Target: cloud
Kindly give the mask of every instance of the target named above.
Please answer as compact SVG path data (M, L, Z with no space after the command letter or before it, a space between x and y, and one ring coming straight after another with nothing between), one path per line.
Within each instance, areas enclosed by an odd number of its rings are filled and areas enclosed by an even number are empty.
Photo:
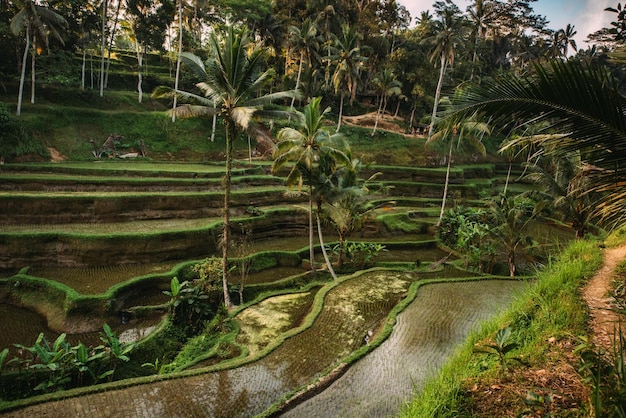
M578 34L576 37L577 41L581 40L579 47L585 48L586 44L581 41L587 38L588 34L595 32L604 27L610 27L610 22L616 19L616 14L603 10L607 7L615 7L617 4L610 0L585 0L580 9L579 15L576 20L577 21L576 28Z

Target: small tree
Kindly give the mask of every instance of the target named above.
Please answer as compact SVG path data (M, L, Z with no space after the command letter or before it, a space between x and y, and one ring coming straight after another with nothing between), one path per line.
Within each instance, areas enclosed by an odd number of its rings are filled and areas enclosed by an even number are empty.
M528 233L530 227L535 220L537 220L546 203L535 203L521 195L514 197L506 195L501 195L500 197L491 201L489 205L487 217L491 238L499 247L503 248L506 254L510 277L516 276L516 257L521 248L523 248L533 243L533 239Z

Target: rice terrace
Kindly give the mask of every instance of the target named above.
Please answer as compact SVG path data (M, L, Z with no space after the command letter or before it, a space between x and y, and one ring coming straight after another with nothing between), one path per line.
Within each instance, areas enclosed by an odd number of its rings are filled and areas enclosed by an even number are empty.
M122 416L129 417L439 417L624 416L626 410L623 321L626 274L626 229L624 225L624 164L626 129L623 71L624 9L598 9L616 20L604 32L588 35L597 45L586 51L571 41L573 27L553 31L528 1L475 0L464 13L453 1L435 2L434 13L411 18L397 1L333 2L261 1L257 4L156 1L48 2L29 0L1 3L0 48L9 59L0 65L0 350L0 415L10 417ZM482 12L493 31L473 31L474 19ZM523 41L532 54L517 50Z

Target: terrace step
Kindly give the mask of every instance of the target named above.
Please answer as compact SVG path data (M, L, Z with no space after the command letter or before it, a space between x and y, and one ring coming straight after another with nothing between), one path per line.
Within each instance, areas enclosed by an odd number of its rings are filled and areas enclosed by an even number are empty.
M141 177L95 176L43 173L21 173L0 173L0 191L27 191L50 192L119 192L128 191L143 192L208 191L223 190L221 177L188 178L170 177ZM232 177L232 185L233 191L243 186L247 187L264 186L282 186L285 181L281 178L272 176L251 174Z
M0 192L0 211L3 215L1 223L5 225L20 224L47 224L116 222L139 220L162 219L183 219L218 216L222 213L224 193L220 192L161 192L157 193L137 192L105 192L101 193L89 192L54 192L50 193L30 192ZM295 203L303 201L304 197L285 197L283 187L258 187L240 188L232 191L231 198L232 214L241 215L250 207L273 205L280 203Z
M154 263L175 260L197 259L220 254L221 218L205 218L201 219L177 221L145 221L99 224L91 224L8 226L0 234L0 270L13 270L29 266L73 266L78 267L143 263ZM305 211L296 209L277 209L257 217L231 217L233 239L237 240L244 227L256 240L278 240L285 236L303 236L307 234L308 217Z

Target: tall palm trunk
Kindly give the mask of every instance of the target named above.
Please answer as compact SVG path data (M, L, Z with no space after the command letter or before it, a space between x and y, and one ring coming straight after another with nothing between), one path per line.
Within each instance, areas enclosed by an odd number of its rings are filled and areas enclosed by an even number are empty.
M380 99L379 106L376 114L375 123L374 127L371 133L372 138L373 137L377 129L378 124L380 116L383 111L384 93L382 93Z
M86 47L85 49L83 45L82 63L81 70L81 90L84 90L85 88L86 65Z
M344 95L342 90L341 95L340 102L340 106L338 120L336 132L338 133L340 130L342 118L343 109L344 99Z
M105 52L106 40L105 36L106 32L106 20L107 16L108 1L104 0L102 3L102 16L101 47L101 58L100 81L100 97L103 97L104 88L104 84L105 56Z
M300 56L300 60L299 65L296 82L295 86L295 90L298 90L300 81L303 64L304 56L304 51L301 51ZM291 101L290 110L291 111L293 111L295 101L296 97L294 96Z
M142 103L143 92L142 87L142 79L143 53L142 46L137 39L136 41L135 39L136 53L138 65L138 82L137 86L138 94L138 103Z
M179 36L177 60L175 80L175 85L174 89L175 93L179 92L178 91L180 72L181 61L182 43L182 37L183 33L182 28L182 0L179 0L179 5L178 9L179 17ZM173 105L172 109L175 109L177 106L177 95L178 94L174 94ZM175 122L176 118L176 112L172 111L172 122Z
M217 117L217 113L214 113L212 119L212 127L210 139L211 142L214 142L215 138L216 128ZM214 106L216 106L216 102L214 100Z
M222 251L222 274L224 301L225 307L230 308L233 306L229 295L228 280L229 273L228 269L229 265L228 260L228 249L230 241L230 205L231 183L232 160L233 146L233 141L236 135L236 128L233 122L228 121L226 128L226 170L223 183L224 189L223 224Z
M110 38L109 39L109 44L107 54L106 67L104 83L104 87L107 88L108 86L108 82L110 66L111 58L111 52L113 45L115 34L120 13L120 9L122 0L118 0L114 22Z
M315 258L314 244L313 239L314 235L313 212L313 205L312 188L313 187L309 186L309 254L312 274L316 272L315 262L314 258Z
M334 280L338 279L336 274L333 268L327 253L325 247L323 239L323 235L320 218L321 204L318 203L318 207L316 213L316 218L318 231L318 235L322 253L328 269L330 273Z
M436 90L435 97L431 119L431 122L429 127L428 136L428 140L432 135L435 121L439 102L443 81L444 76L447 65L447 59L445 53L442 52L441 59L441 66L439 76L438 84Z
M450 149L449 149L447 165L446 175L445 179L443 196L440 214L438 221L436 225L438 228L441 224L444 213L449 183L449 179L451 167L452 152L453 146L453 142L451 139Z
M28 22L26 26L26 35L25 37L26 43L22 60L22 64L19 89L18 94L17 112L17 116L21 116L21 108L23 96L23 90L25 79L25 75L27 60L28 53L30 46L30 22Z
M30 100L31 104L35 104L35 92L36 72L36 57L37 53L36 48L36 40L33 34L32 44L31 63L31 98Z

